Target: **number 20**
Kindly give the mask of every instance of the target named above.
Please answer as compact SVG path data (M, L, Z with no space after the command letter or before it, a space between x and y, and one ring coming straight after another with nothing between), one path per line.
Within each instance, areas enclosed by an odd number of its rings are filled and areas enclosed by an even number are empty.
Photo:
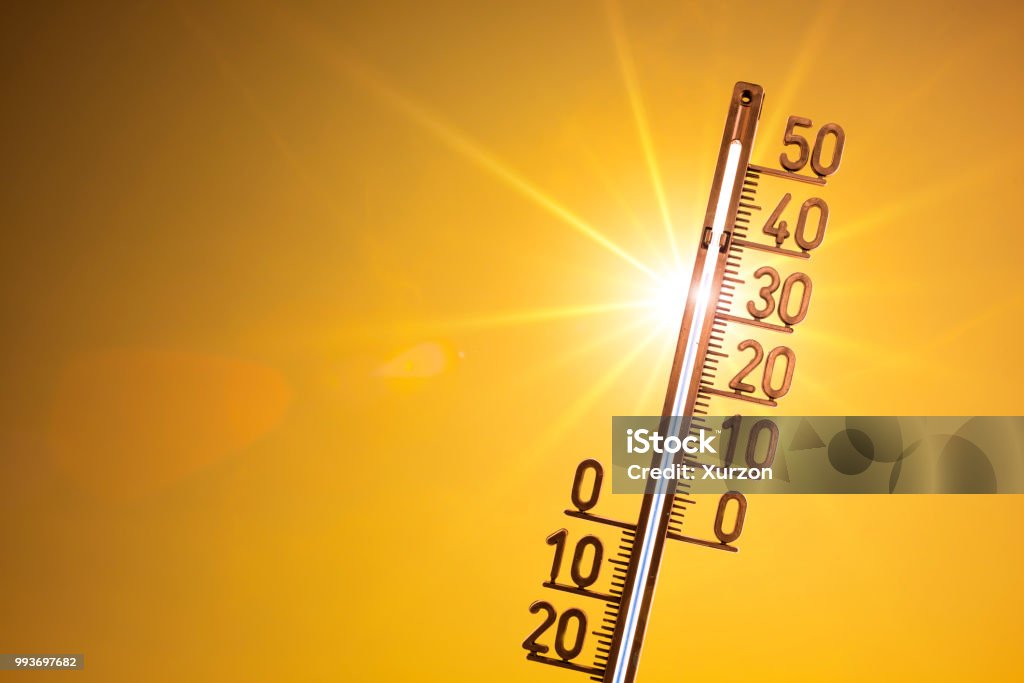
M577 608L572 608L564 612L559 619L555 608L549 603L545 601L537 601L530 605L529 611L535 614L541 611L546 613L545 619L524 641L522 645L525 649L538 654L546 653L550 648L535 641L551 626L557 622L557 629L554 643L556 652L561 659L568 661L579 655L582 650L586 633L587 620L585 614ZM575 621L575 635L571 645L567 643L567 633L571 621Z
M789 391L795 367L795 354L790 348L783 346L776 347L769 352L766 359L761 344L752 338L739 342L738 350L753 349L755 354L752 360L729 382L729 386L733 389L740 392L755 392L755 386L741 381L749 374L765 359L765 364L762 380L761 387L766 395L773 399L782 397ZM780 386L774 388L772 381L776 362L780 356L786 358L786 369Z

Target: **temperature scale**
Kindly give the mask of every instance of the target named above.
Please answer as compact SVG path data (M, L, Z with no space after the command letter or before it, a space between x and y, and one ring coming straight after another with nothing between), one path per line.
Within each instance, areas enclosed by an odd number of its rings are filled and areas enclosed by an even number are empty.
M759 340L763 337L789 335L807 315L812 291L812 278L798 269L824 241L830 210L820 191L839 167L845 142L844 130L833 122L817 127L809 118L790 116L782 136L784 145L777 169L751 164L750 159L764 97L763 87L739 81L733 91L663 407L661 434L696 433L709 414L730 415L735 411L726 402L772 408L791 389L797 358L790 347ZM587 459L576 468L567 516L616 530L618 547L607 553L601 538L590 534L574 541L564 528L546 538L554 553L550 579L542 587L603 605L603 614L595 624L579 607L559 610L548 601L536 601L528 609L543 619L523 643L528 660L586 674L602 683L632 683L636 680L642 646L666 542L677 541L735 553L747 510L746 497L735 491L720 496L714 523L714 540L682 534L684 514L697 501L686 497L689 487L685 480L663 479L651 483L643 497L637 522L618 521L595 512L606 476L600 461ZM748 466L763 465L773 459L779 431L770 420L760 420L746 430ZM744 420L736 414L721 424L729 434L728 459L732 459ZM760 287L743 306L732 299L749 276ZM651 466L668 467L685 461L685 453L657 455ZM770 265L750 266L746 256L789 262L788 273ZM744 365L737 373L720 374L730 356L739 356ZM786 189L781 195L767 196L762 184L767 178ZM739 329L742 339L734 348L724 341ZM764 443L766 453L758 459L754 446ZM608 588L602 591L595 586L603 576Z

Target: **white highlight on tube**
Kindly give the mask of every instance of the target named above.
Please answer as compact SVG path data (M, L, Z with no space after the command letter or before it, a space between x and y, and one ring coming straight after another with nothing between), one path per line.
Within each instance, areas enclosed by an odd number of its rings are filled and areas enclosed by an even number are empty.
M707 256L704 261L692 322L690 327L684 359L673 407L673 415L677 416L681 414L696 360L701 335L707 313L710 290L717 264L717 258L712 258L712 254L716 253L724 230L737 173L742 144L735 139L729 146L726 162L726 166L715 210Z
M681 426L679 418L683 411L686 396L696 362L700 340L708 310L710 291L718 258L711 255L716 253L723 233L736 180L742 146L738 139L730 143L712 225L712 230L697 292L694 313L688 335L682 367L673 403L672 420L669 427L669 435L678 434ZM621 644L617 654L613 683L622 683L625 679L629 653L635 640L640 603L651 571L651 555L653 541L665 502L664 494L669 484L668 480L661 479L656 483L655 494L646 523L637 573L632 588ZM666 453L662 456L660 467L671 466L672 454Z

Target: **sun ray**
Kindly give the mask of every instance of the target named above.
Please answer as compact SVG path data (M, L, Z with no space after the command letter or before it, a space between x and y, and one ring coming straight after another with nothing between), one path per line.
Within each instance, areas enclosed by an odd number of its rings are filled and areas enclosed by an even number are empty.
M600 183L602 190L606 196L612 199L636 234L642 240L648 252L653 252L658 261L657 266L658 273L668 271L667 265L662 257L663 251L651 236L650 232L628 203L621 190L615 183L606 165L602 162L590 141L574 127L569 131L574 134L575 141L581 154L587 161L594 178Z
M765 124L761 129L765 135L773 139L782 139L783 130L782 121L792 113L788 110L796 94L802 87L811 67L820 64L821 60L816 58L825 46L829 29L836 17L842 3L826 0L819 4L818 11L806 28L799 47L792 51L791 68L785 82L773 96L773 101L778 104L771 108L771 113L766 117Z
M1001 175L1007 170L1016 166L1019 162L1017 158L1008 154L1000 158L973 165L953 175L940 176L938 180L923 187L913 194L898 195L896 199L880 206L870 213L847 222L841 230L829 235L829 243L831 247L840 242L873 230L885 224L921 208L934 207L938 202L955 200L971 187L981 185Z
M667 235L675 267L682 270L682 262L675 237L675 232L669 209L648 123L647 116L628 43L620 9L616 0L605 0L610 30L615 48L617 58L628 96L635 123L653 185L662 219Z
M650 325L650 331L643 337L637 340L626 354L618 357L617 362L606 370L595 383L586 388L566 410L552 422L548 421L548 426L537 438L527 452L528 457L518 459L516 463L499 474L506 481L513 476L521 477L538 461L540 456L551 451L572 427L585 417L587 413L600 398L613 388L615 384L630 368L660 334L654 313L637 319L628 326L630 332L646 323ZM622 334L610 334L594 344L587 344L594 348L611 343L612 338L618 339ZM579 353L571 352L565 356L568 361L570 356L579 357ZM501 490L507 492L516 490L503 486Z
M304 23L303 43L326 60L329 65L337 69L351 82L357 85L462 156L489 173L582 235L629 263L655 280L661 279L654 270L621 247L599 230L546 194L532 183L500 160L491 152L420 102L401 92L368 66L344 54L315 28ZM293 23L300 25L300 20L292 16Z
M657 351L652 354L652 362L646 378L636 394L636 401L631 413L639 415L645 414L645 411L651 410L655 413L660 413L661 407L659 398L652 403L650 399L651 395L655 393L655 388L661 386L659 379L667 383L668 373L670 369L669 364L658 362L662 359L669 359L672 350L676 342L675 335L665 334Z
M571 346L563 352L543 359L530 365L509 384L507 390L512 391L530 385L560 369L584 358L589 354L609 346L636 333L638 329L648 325L655 326L654 315L637 316L631 321L621 325L608 326L608 332L597 336L588 337L582 343Z
M574 425L582 419L598 400L604 396L647 348L658 336L660 332L655 328L636 343L633 348L605 371L596 382L579 394L578 398L561 414L551 421L548 427L538 438L530 450L535 457L549 452L565 435Z
M655 303L648 300L637 300L594 304L541 307L495 312L436 320L420 320L392 321L385 324L375 324L357 325L344 331L346 337L351 337L353 333L372 338L391 333L426 335L446 334L484 330L562 320L583 316L603 314L654 307Z

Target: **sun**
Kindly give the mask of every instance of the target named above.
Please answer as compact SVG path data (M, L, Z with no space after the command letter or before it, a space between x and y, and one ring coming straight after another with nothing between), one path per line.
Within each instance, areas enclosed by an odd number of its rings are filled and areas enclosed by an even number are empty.
M657 284L650 289L648 301L655 321L660 330L676 329L680 325L688 294L690 275L680 270L674 269L663 274Z

